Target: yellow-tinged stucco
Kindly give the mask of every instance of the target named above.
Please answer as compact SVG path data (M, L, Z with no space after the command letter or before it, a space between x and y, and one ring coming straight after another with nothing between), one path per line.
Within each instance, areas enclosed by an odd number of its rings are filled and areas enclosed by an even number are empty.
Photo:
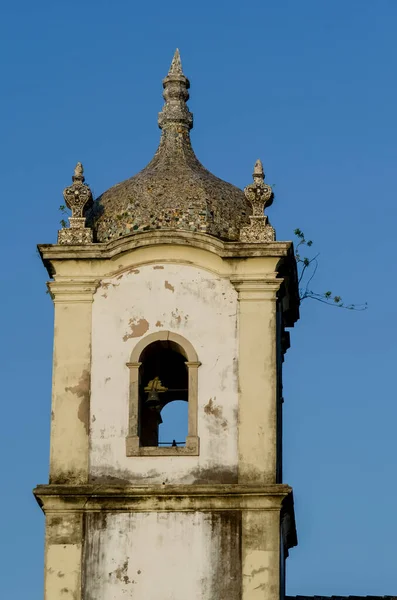
M189 564L182 583L167 581L166 587L176 600L188 597L221 600L226 592L230 600L278 599L280 595L280 511L291 490L277 481L278 341L277 306L284 311L284 324L291 326L298 315L295 265L290 242L274 242L267 244L224 243L207 235L182 232L148 232L113 242L80 247L40 246L41 255L54 280L49 284L55 307L54 352L50 480L52 486L41 486L35 491L47 517L45 600L64 597L76 600L120 600L127 590L136 590L136 597L156 600L159 590L150 583L153 573L140 573L139 586L128 569L124 575L124 562L114 565L113 572L95 556L93 542L101 544L101 553L130 560L130 552L139 554L141 543L160 549L159 534L175 546L175 554L159 551L158 558L171 568L174 560L184 561L184 547L172 537L172 515L185 513L212 514L197 521L183 519L184 536L198 526L203 553L219 553L221 535L235 548L229 556L237 580L232 593L227 587L221 561L206 562L206 585L200 583L198 564ZM197 455L167 456L127 456L125 440L129 429L130 361L135 345L156 332L167 331L182 335L197 352L197 432L200 443ZM117 551L117 536L105 519L116 511L120 518L116 525L127 530L122 553ZM161 528L145 516L150 513L163 520ZM89 578L100 577L105 582L100 590ZM102 519L92 519L83 526L89 515L100 511Z

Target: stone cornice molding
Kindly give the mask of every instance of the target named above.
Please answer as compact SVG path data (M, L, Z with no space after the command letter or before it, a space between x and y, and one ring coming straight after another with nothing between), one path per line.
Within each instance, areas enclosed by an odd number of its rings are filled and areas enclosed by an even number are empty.
M101 259L112 258L130 250L151 246L172 244L177 245L190 246L203 249L218 255L223 258L260 257L272 256L277 257L286 257L292 253L292 241L269 242L252 244L240 242L226 242L204 233L175 230L159 230L132 234L110 242L80 245L40 244L38 248L43 260L66 259Z
M98 278L113 276L121 272L117 260L118 256L140 250L151 249L150 261L160 260L164 262L183 262L186 248L205 253L196 255L193 264L207 268L221 276L229 276L233 273L237 276L239 262L248 259L272 259L271 269L277 270L285 282L285 292L288 297L288 307L286 311L286 325L291 326L299 317L299 300L297 270L292 242L245 243L241 242L226 242L204 233L175 230L161 230L137 233L106 243L89 244L76 246L52 244L38 246L39 252L51 278L59 271L59 262L63 263L62 273L66 272L63 264L71 260L72 266L79 261L87 261L87 273L95 272ZM131 265L148 264L146 258L140 263L144 256L142 252L136 258L132 255L124 266L125 270ZM218 263L212 260L214 256L220 257ZM174 254L171 250L172 246L178 250ZM165 254L163 250L168 246L169 250ZM185 264L191 264L188 259ZM267 275L262 272L262 277ZM257 277L253 274L252 279Z
M231 277L230 280L240 296L238 296L239 301L253 301L268 300L275 301L277 298L277 294L283 282L283 278L276 278L278 273L264 275L250 276L245 276Z
M83 278L85 279L63 280L59 280L48 282L47 285L52 299L54 303L93 303L93 296L100 282L99 279L89 278Z
M125 486L121 487L91 484L82 486L60 485L40 485L35 488L34 495L45 514L57 512L97 512L102 510L126 512L130 511L137 512L185 512L223 510L269 510L280 511L283 500L293 491L288 485L280 484L261 486L254 486L234 484L227 485L223 484L193 485L182 484L173 486L169 485Z

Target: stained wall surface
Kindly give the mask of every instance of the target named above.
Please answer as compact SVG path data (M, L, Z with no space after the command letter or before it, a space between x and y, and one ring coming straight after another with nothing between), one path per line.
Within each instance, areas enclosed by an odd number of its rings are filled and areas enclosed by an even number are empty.
M92 315L92 358L90 424L90 480L99 482L168 483L236 482L238 458L237 437L238 388L237 383L237 293L229 280L194 266L168 263L148 264L127 270L113 278L104 279L94 296ZM198 435L200 439L200 456L153 457L149 456L126 457L125 439L128 432L129 371L126 365L136 344L147 335L166 330L182 335L192 344L201 363L198 372Z
M240 547L241 519L238 511L207 513L149 513L107 514L95 513L88 516L84 600L117 600L134 597L149 600L212 600L216 598L241 599L241 551Z

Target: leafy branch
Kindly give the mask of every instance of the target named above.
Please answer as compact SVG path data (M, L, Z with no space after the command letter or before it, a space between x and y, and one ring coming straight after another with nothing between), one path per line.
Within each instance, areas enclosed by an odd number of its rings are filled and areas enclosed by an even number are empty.
M59 209L62 215L68 215L67 209L65 205L60 205ZM62 228L66 228L67 226L67 222L63 217L60 221L60 224Z
M302 252L307 248L311 248L313 244L313 240L306 240L304 233L299 229L295 229L294 233L298 240L295 250L295 256L298 268L298 280L300 300L302 301L309 298L334 307L350 310L362 311L367 309L367 303L361 304L346 304L339 295L334 295L330 290L323 293L314 292L310 286L316 274L319 265L318 261L319 253L310 258L306 256L302 256Z

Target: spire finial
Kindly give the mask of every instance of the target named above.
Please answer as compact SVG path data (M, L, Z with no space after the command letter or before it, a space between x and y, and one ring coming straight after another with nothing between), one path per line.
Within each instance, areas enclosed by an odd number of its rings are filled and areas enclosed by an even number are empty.
M254 181L261 179L263 181L265 177L262 161L259 159L255 162L253 176Z
M163 96L165 100L165 104L159 114L158 121L159 127L164 130L173 125L181 126L190 130L193 126L193 116L190 112L186 103L189 98L188 90L190 86L190 83L183 73L180 56L179 49L176 49L169 71L163 82L164 91Z
M179 49L177 48L175 51L170 67L168 74L169 75L182 75L183 77L183 73L181 61Z
M84 169L82 163L78 161L74 170L74 174L72 178L73 182L79 181L84 182L85 180L83 173L84 173Z

